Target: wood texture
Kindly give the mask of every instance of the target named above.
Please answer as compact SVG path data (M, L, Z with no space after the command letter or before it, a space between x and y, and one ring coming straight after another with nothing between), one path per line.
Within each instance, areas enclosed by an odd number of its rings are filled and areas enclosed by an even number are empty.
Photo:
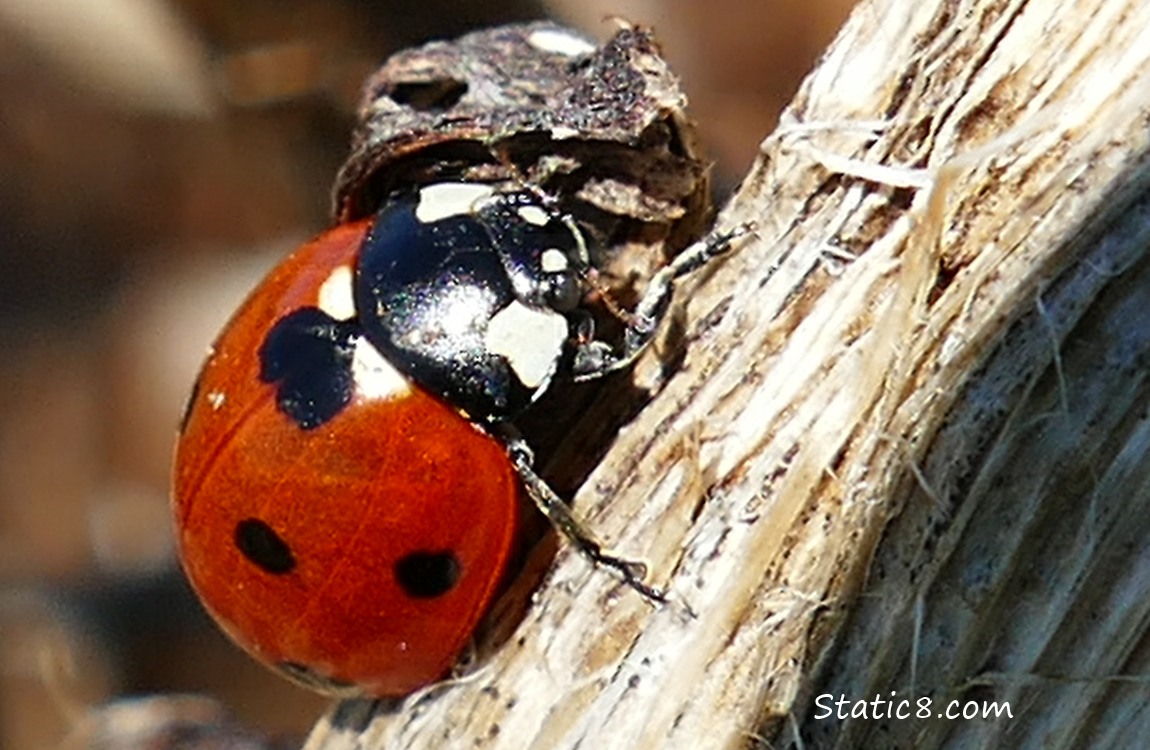
M859 747L1120 746L1137 742L1150 728L1143 674L1148 671L1150 439L1150 198L1146 151L1150 110L1150 6L1133 0L959 0L917 3L864 1L802 89L719 224L755 219L760 237L680 293L687 358L645 411L625 430L574 502L616 549L645 558L673 601L655 609L565 549L514 635L474 673L393 708L357 701L339 705L316 727L307 750L401 747L568 748L738 748L754 746ZM1010 701L1013 719L819 721L813 700L823 692L863 701L895 691L898 697ZM662 372L652 355L636 370L639 383L657 384Z

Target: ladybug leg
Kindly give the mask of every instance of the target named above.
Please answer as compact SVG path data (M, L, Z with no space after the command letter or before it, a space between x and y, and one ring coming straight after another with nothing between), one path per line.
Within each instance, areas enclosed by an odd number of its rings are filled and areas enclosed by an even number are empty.
M621 350L617 352L606 342L594 340L585 341L577 345L572 368L575 381L591 380L630 366L650 344L669 307L676 280L702 267L712 260L728 253L738 241L754 232L754 225L745 222L726 232L712 234L690 246L654 275L638 305L628 319Z
M580 553L594 564L615 571L625 583L649 601L663 603L667 601L666 592L644 582L647 570L645 563L621 558L604 551L602 543L592 534L570 508L533 469L533 453L522 439L516 436L505 437L507 449L512 462L531 499L548 520Z

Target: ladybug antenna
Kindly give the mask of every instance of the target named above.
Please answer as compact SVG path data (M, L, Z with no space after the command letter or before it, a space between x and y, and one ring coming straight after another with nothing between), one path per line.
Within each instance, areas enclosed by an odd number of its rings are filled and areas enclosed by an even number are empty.
M666 592L645 582L647 567L643 562L621 558L604 551L602 543L592 534L570 508L533 469L533 454L524 441L516 435L505 438L508 454L532 501L548 520L578 552L594 564L614 571L626 584L648 600L655 603L664 603L668 600Z

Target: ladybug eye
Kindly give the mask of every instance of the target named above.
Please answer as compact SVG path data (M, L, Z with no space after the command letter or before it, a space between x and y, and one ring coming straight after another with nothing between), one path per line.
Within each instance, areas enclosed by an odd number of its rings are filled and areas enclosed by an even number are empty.
M275 575L286 574L295 568L296 561L290 549L284 540L264 522L257 519L245 519L237 524L235 532L235 543L240 552L251 562L266 572Z
M408 554L396 562L394 570L398 583L409 596L419 599L437 598L454 588L459 579L460 567L458 560L451 551L443 552L416 552Z

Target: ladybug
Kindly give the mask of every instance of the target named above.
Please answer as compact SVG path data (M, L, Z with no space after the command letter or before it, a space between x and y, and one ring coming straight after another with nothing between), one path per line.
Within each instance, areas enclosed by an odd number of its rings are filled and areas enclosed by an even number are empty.
M643 582L644 565L608 555L531 468L531 452L513 433L513 420L541 396L556 377L588 380L629 365L650 341L669 301L674 279L730 247L730 235L692 246L657 274L631 317L619 347L595 339L586 306L594 254L591 235L539 192L511 183L444 181L394 193L373 217L340 225L303 246L268 274L234 316L211 348L186 409L176 452L173 502L181 562L196 592L223 629L244 649L298 683L328 693L400 697L447 674L508 576L519 530L523 490L587 557L610 568L651 600L663 595Z

